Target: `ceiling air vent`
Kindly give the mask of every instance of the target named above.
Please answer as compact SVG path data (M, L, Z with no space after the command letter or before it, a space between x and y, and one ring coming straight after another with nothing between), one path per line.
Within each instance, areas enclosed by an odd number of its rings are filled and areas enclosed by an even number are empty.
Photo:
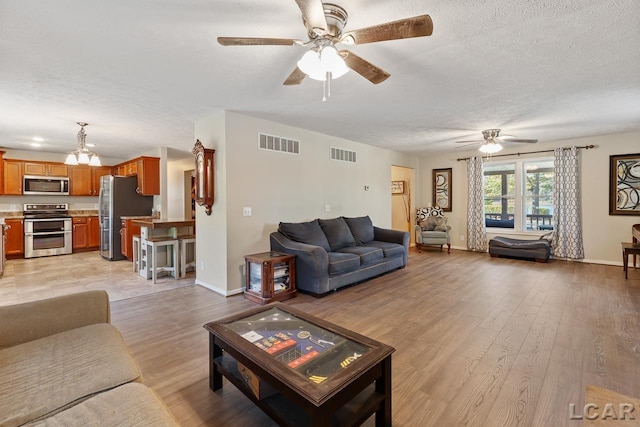
M354 151L347 150L334 147L331 147L331 159L333 160L349 162L356 163L356 152Z
M258 133L258 143L259 149L274 151L291 154L299 155L299 148L300 142L297 140L289 139L277 136L260 133Z

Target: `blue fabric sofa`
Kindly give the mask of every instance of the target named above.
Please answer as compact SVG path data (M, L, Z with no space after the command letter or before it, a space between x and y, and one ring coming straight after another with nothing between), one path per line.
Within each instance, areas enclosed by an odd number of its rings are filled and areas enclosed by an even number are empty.
M272 251L296 255L296 288L316 296L322 295L344 286L350 285L399 268L403 268L407 264L410 235L406 232L375 227L368 216L353 218L340 217L332 219L317 219L309 222L295 223L280 223L277 231L270 234L270 245Z

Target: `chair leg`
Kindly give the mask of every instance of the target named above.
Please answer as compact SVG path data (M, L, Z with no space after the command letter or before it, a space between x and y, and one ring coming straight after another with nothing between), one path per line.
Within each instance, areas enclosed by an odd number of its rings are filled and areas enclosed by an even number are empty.
M448 250L447 253L450 253L451 246L450 243L447 243Z
M423 244L417 243L416 242L416 246L419 253L421 253L422 245Z

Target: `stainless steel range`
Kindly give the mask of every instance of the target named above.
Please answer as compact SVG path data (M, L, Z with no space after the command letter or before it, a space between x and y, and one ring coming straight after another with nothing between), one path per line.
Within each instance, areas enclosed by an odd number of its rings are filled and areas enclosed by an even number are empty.
M68 204L24 204L23 212L24 218L25 258L31 258L45 256L68 254L72 253L72 220L68 213Z

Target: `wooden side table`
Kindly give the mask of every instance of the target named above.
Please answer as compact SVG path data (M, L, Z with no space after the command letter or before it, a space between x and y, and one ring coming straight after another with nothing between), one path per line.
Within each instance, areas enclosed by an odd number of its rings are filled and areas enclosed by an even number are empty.
M286 254L275 252L266 252L250 255L245 255L246 273L246 283L244 291L245 298L260 304L266 304L275 301L281 301L296 297L295 276L295 255Z
M623 252L623 267L625 274L625 279L629 278L628 277L628 255L640 255L640 243L632 243L624 242L621 243ZM634 259L634 269L635 267L635 257Z

